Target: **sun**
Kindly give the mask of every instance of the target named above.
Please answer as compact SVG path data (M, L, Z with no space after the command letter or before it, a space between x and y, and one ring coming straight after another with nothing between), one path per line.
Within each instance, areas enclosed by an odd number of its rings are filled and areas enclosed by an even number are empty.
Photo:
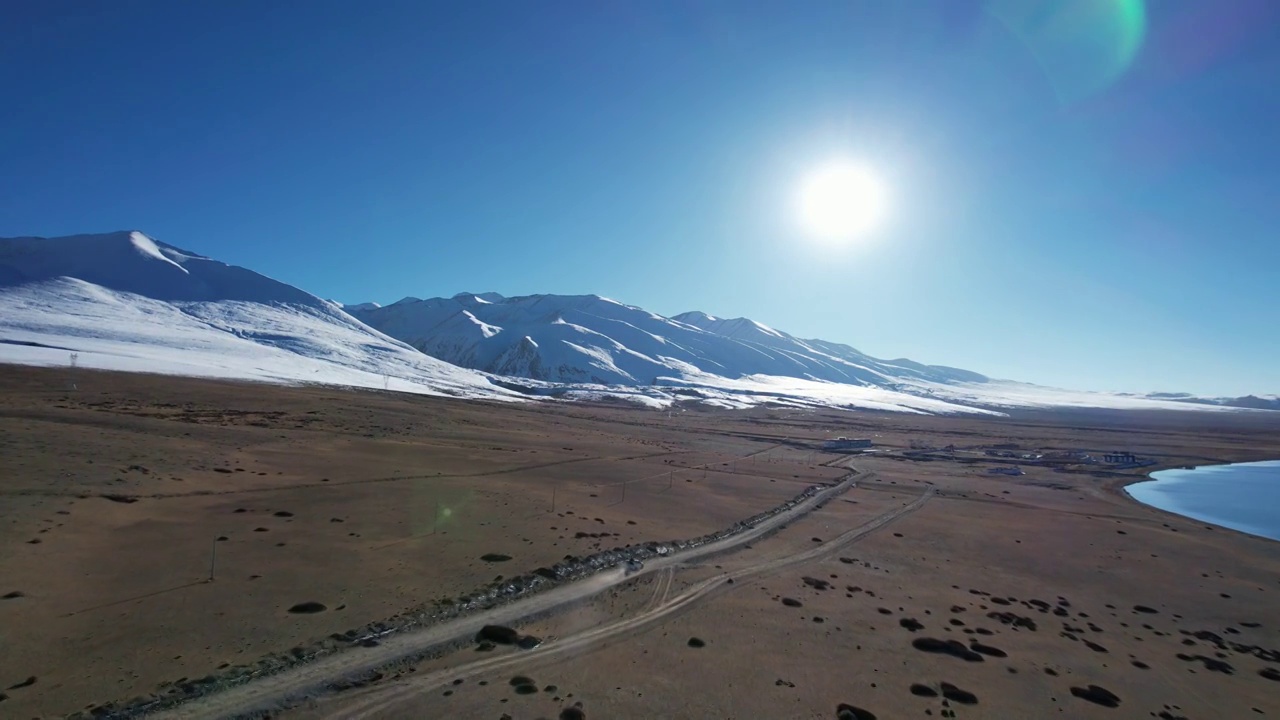
M832 163L812 173L802 184L798 197L800 222L814 238L830 242L846 242L869 234L883 223L888 207L887 190L878 176L867 167L849 162Z

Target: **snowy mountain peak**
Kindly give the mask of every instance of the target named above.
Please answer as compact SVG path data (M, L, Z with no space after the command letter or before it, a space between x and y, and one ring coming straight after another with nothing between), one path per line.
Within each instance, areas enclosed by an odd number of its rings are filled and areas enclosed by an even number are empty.
M506 298L498 293L492 292L476 293L462 292L453 296L452 299L463 303L491 304L504 302Z
M0 288L63 278L74 278L117 291L133 293L161 301L198 301L231 300L271 303L288 303L330 307L326 302L310 294L243 268L226 264L155 240L138 231L47 238L31 237L0 239Z
M719 321L720 319L701 311L689 311L673 316L671 319L701 328L712 323Z
M466 293L450 298L438 298L378 309L352 311L360 320L427 353L456 364L498 374L515 375L541 381L633 386L647 386L664 381L713 376L734 379L767 375L860 386L897 387L910 382L954 382L960 378L946 370L913 363L908 367L877 360L846 346L828 342L820 347L746 318L724 319L693 311L670 319L596 295L534 295L514 297L493 296L492 302L477 302L474 295ZM966 372L964 380L983 381L984 377Z
M140 231L50 238L0 238L0 361L65 365L73 352L83 367L294 382L317 382L478 397L510 397L510 393L495 386L485 376L429 357L360 323L338 305L252 271L213 260L154 240Z

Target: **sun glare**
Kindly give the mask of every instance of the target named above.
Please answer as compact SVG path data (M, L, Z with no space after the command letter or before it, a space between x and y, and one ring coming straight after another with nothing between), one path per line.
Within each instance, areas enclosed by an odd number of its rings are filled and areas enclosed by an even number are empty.
M861 237L876 229L883 221L887 208L886 189L878 177L866 167L849 163L840 163L827 166L815 172L803 183L799 195L800 220L808 232L817 239L832 242L844 242Z

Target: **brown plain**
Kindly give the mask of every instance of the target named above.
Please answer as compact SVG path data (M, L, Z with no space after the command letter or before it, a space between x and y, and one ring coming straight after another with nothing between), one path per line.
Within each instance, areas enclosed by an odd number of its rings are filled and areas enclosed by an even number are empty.
M990 475L991 461L909 460L902 452L918 444L1132 451L1166 466L1280 458L1280 413L1040 412L993 420L766 408L736 412L690 409L672 414L619 406L547 403L495 404L320 387L294 388L139 375L0 367L0 717L58 717L150 694L464 594L495 580L610 547L698 536L730 525L844 474L815 449L825 436L871 436L884 452L851 461L867 480L774 536L728 555L616 585L586 604L519 628L550 641L534 652L500 646L486 657L511 656L503 669L469 670L481 654L468 649L388 669L379 682L292 707L296 717L555 717L578 706L586 717L836 718L841 703L878 718L919 717L1276 717L1280 711L1280 544L1142 507L1120 490L1144 471L1095 474L1033 466L1024 477ZM805 563L777 564L932 492L916 510ZM568 654L553 651L590 628L619 629ZM701 583L716 586L695 602L663 609Z

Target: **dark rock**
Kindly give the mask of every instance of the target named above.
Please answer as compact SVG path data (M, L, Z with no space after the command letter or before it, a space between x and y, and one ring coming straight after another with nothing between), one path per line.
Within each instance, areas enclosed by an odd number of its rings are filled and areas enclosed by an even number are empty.
M558 720L586 720L586 715L581 706L581 702L572 707L562 709Z
M102 497L110 501L119 503L130 504L137 502L138 498L135 497L117 494L103 494Z
M957 640L942 640L925 637L913 640L912 645L915 649L926 652L950 655L969 662L981 662L985 659L979 654L971 650Z
M282 510L278 511L272 514L277 517L285 518L292 517L295 515L289 511Z
M688 646L694 648L702 648L707 644L702 639L695 637L690 637L687 643Z
M902 618L898 621L900 626L912 632L915 632L924 628L923 624L912 618Z
M781 602L784 606L791 607L802 607L803 603L800 601L792 598L786 597L781 598Z
M23 681L10 686L8 689L11 690L28 687L34 685L37 681L37 676L30 676Z
M837 720L876 720L876 715L864 709L846 703L842 703L837 706Z
M312 614L325 611L327 608L324 604L313 601L304 602L296 604L288 609L288 612L296 614Z
M528 635L520 637L516 644L520 649L529 650L536 648L542 644L542 640L536 636Z
M511 560L513 558L508 555L496 553L488 553L481 556L481 560L488 562L503 562Z
M940 687L943 695L946 699L962 704L971 705L978 704L977 695L946 682L942 682Z
M477 632L476 641L488 641L499 644L510 645L516 644L521 636L513 629L505 626L495 625L485 625Z
M832 586L828 581L807 576L802 578L804 584L818 590L827 590Z
M1037 626L1035 622L1032 618L1021 616L1011 612L1006 612L992 611L987 614L987 617L998 620L1004 624L1013 626L1015 628L1025 628L1033 631L1037 630Z
M1134 605L1133 608L1134 612L1141 613L1150 614L1154 614L1158 613L1158 610L1144 605Z
M926 685L918 683L914 683L910 687L911 694L922 697L937 697L938 692Z
M1225 674L1234 674L1234 667L1228 663L1220 660L1203 655L1191 655L1179 653L1177 657L1181 660L1188 662L1200 661L1207 670L1214 672L1219 672Z
M15 599L20 598L26 595L21 591L12 591L3 595L3 599Z
M1090 684L1087 688L1071 687L1070 690L1073 696L1107 707L1112 708L1118 707L1120 703L1120 698L1108 690L1100 686Z
M1001 649L975 641L971 641L969 646L971 650L992 657L1003 658L1007 657L1007 653Z
M1280 682L1280 671L1272 667L1266 667L1259 670L1258 674L1262 677L1269 680Z

